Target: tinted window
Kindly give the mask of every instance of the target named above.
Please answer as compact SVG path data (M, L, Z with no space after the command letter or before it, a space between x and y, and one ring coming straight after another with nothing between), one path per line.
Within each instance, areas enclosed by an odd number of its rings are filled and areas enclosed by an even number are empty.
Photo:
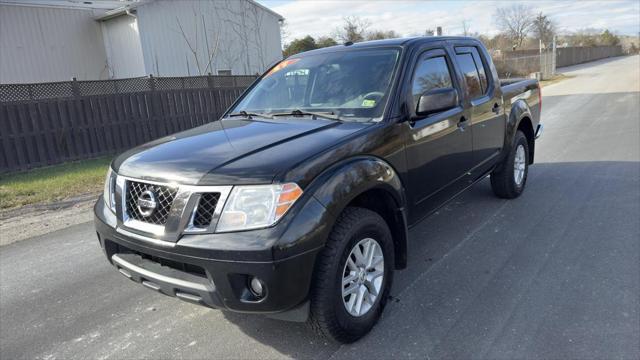
M389 96L390 86L399 54L397 49L378 49L343 52L337 52L301 55L297 57L284 60L266 73L255 87L248 92L232 112L244 111L262 113L281 113L298 109L304 111L332 112L343 120L368 121L381 116Z
M480 80L479 74L474 61L472 54L468 53L461 54L457 54L456 56L458 64L465 78L466 85L467 87L466 92L468 97L472 99L477 98L483 95L483 89Z
M480 56L477 49L475 47L471 47L473 48L470 48L476 67L478 71L483 94L487 92L487 78L484 66Z
M417 104L421 95L430 90L440 88L453 88L451 78L446 59L442 56L423 59L422 57L416 68L413 79L412 86L412 93L414 104Z

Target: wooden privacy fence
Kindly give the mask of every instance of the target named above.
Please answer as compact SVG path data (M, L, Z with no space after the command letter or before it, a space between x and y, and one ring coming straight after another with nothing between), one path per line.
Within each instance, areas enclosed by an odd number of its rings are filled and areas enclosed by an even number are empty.
M254 80L256 76L202 76L179 78L142 78L95 81L74 81L54 83L0 85L0 173L22 170L75 160L92 158L116 153L132 147L167 135L218 120L221 115Z

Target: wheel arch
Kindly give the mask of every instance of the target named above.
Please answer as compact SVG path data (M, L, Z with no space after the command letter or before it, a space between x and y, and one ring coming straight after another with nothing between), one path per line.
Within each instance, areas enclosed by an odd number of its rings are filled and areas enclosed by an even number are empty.
M526 102L522 99L513 103L512 106L507 123L507 129L505 139L504 149L511 149L516 133L519 129L524 133L527 138L527 141L529 149L529 164L532 164L534 160L535 146L535 133L533 127L531 110Z
M527 142L529 150L529 164L533 164L534 159L535 145L535 134L531 120L529 116L524 116L518 124L517 130L522 131L525 135L527 139Z
M357 156L343 161L331 167L320 175L310 184L309 189L315 198L332 214L334 219L348 206L356 206L366 208L376 212L384 218L391 231L394 243L395 261L395 268L401 269L406 267L407 259L407 244L408 234L405 191L400 178L394 168L384 160L373 156Z

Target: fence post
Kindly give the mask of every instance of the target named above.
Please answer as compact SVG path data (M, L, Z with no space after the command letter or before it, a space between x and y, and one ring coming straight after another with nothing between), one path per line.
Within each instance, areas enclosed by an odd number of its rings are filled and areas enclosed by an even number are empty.
M207 84L209 88L214 88L214 83L213 79L212 74L213 73L209 72L207 74Z
M154 78L152 74L149 74L148 80L149 86L150 91L154 91L156 90Z
M552 47L552 71L551 75L554 76L555 76L556 72L557 60L556 58L557 54L556 49L557 51L556 36L556 35L553 36Z
M542 39L539 39L539 55L538 68L540 75L541 79L545 77L546 69L546 56L543 56L543 46Z
M78 84L77 79L78 78L74 77L72 79L72 93L74 97L78 97L80 96L80 92Z
M29 84L28 83L27 88L29 99L30 100L34 100L32 86L33 85Z

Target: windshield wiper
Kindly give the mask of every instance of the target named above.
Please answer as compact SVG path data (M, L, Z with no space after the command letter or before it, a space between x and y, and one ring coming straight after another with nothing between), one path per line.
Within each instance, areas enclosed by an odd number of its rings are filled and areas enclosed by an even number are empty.
M273 119L273 116L266 114L262 113L258 113L248 112L243 110L236 113L232 113L228 114L228 117L236 117L241 116L250 119L255 116L256 117L261 117L271 119Z
M297 109L290 112L272 114L273 117L282 116L311 116L314 120L319 117L322 118L339 121L343 120L338 116L336 116L334 112L318 112L304 111Z

